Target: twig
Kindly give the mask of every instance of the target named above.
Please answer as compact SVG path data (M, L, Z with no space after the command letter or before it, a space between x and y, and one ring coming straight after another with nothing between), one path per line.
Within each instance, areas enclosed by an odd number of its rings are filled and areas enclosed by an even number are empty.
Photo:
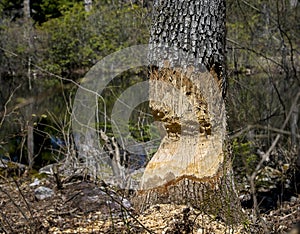
M7 114L7 106L11 101L14 94L17 90L18 89L22 86L20 85L18 85L12 92L8 98L4 105L4 109L1 120L0 121L0 129L2 126L4 121Z
M112 196L109 192L106 186L104 190L101 191L104 191L112 200L118 204L124 209L127 211L129 210L122 204L123 203L119 201ZM152 234L153 232L145 226L135 217L129 212L128 211L128 215L132 218L143 228L145 228L143 229L147 231L147 232Z
M292 132L281 129L276 128L269 126L256 125L258 124L254 125L249 125L242 129L230 136L230 139L232 139L236 138L245 133L253 129L260 129L267 130L279 133L279 134L290 135L292 134L290 133ZM295 136L298 138L300 138L300 135L298 134Z
M14 177L13 179L14 183L15 183L18 190L22 197L22 198L24 201L30 213L31 217L32 219L33 217L33 215L32 210L24 195L21 190L16 180L15 179Z
M283 220L291 216L297 212L297 210L296 210L291 213L279 218L281 220Z
M17 205L9 193L0 187L0 191L2 191L5 195L6 193L6 195L17 209L20 211L25 220L29 223L29 220L25 213L21 208L19 205Z
M77 210L79 209L77 208L75 208L68 211L60 212L58 212L53 215L66 215L71 214Z
M73 199L78 195L81 194L81 191L80 191L76 193L66 200L64 203L65 204Z
M277 135L275 139L272 144L268 150L265 154L264 153L260 162L257 166L255 172L254 170L254 174L256 171L255 177L258 171L262 165L264 161L268 160L271 153L275 147L278 142L281 135L282 134L277 134ZM281 128L281 130L284 130L293 112L294 108L297 104L298 100L300 96L300 92L299 91L290 109L290 111L283 124Z
M4 233L12 233L13 232L13 228L9 221L7 219L4 213L2 211L1 214L2 218L0 222L1 226L1 227L0 231L4 231ZM8 231L5 227L3 223L3 222L7 223L7 224L9 227L11 231L11 232Z
M278 62L272 58L271 58L267 56L261 52L259 52L253 49L246 47L242 45L238 42L234 41L233 39L227 38L226 37L226 41L227 41L236 45L240 46L240 49L248 51L253 53L262 57L268 61L272 62L273 63L282 68L283 68L282 64Z
M0 115L2 119L4 118L6 113L8 112L12 112L18 109L20 109L26 106L34 103L37 104L41 103L44 99L49 98L50 95L56 92L54 91L57 90L57 87L53 87L55 88L51 89L40 95L31 97L21 102L20 102L14 106L8 109L6 108L4 111L0 112ZM1 124L0 126L1 128Z

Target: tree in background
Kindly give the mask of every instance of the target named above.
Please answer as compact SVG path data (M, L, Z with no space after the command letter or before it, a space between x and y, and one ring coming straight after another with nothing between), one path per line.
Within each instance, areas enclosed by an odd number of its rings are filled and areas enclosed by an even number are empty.
M228 33L227 38L229 86L229 91L227 99L228 123L233 147L235 171L238 179L241 193L246 195L252 182L252 192L254 197L268 191L273 197L271 204L267 204L267 199L258 200L255 209L270 209L270 205L275 207L295 192L299 191L299 162L299 127L299 58L299 13L300 7L298 1L285 1L227 1L229 16L227 22Z

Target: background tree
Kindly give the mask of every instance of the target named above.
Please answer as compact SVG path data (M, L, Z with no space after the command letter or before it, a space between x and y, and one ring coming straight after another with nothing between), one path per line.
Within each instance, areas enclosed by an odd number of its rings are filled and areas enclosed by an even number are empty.
M229 86L229 91L227 99L228 124L233 147L235 173L239 182L239 189L242 194L248 194L251 179L254 196L258 197L258 205L255 209L266 211L276 206L291 196L295 191L299 191L299 182L296 178L299 174L299 165L297 161L299 157L299 121L298 117L299 103L298 97L299 87L299 33L296 29L300 10L298 1L269 1L227 1L229 16L227 21L228 31L227 39ZM263 195L267 191L273 199L268 199ZM262 157L268 152L268 157Z

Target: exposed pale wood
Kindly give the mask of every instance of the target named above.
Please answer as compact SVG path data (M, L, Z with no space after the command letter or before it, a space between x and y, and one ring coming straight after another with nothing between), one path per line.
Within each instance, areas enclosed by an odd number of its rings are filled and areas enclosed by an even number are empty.
M182 72L179 70L165 69L160 72L152 72L151 79L162 81L170 85L154 85L150 86L150 100L160 100L160 102L156 101L150 101L150 106L153 111L156 120L164 122L167 134L164 138L157 152L148 164L145 170L142 181L142 189L150 189L170 183L184 177L188 177L195 180L198 180L205 177L212 177L216 175L224 159L223 148L223 143L225 139L225 109L217 82L214 82L213 76L208 72L202 73ZM193 83L193 79L197 79L198 85ZM207 99L203 98L207 95ZM218 107L215 103L219 103ZM175 86L175 89L170 88Z

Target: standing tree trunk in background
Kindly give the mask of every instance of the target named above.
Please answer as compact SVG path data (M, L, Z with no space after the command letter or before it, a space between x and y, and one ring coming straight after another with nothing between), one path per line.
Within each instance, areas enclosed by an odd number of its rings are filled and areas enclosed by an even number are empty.
M34 143L33 126L32 121L28 121L27 128L27 156L29 170L30 168L31 170L34 164Z
M180 91L181 95L172 95L172 88L167 89L162 85L150 85L150 106L153 112L155 120L163 122L167 133L158 150L146 167L142 181L140 196L145 199L142 204L151 204L159 202L169 202L192 205L221 217L228 222L234 222L239 221L241 208L234 187L230 163L224 146L226 126L226 116L223 99L226 89L225 64L225 0L165 0L155 2L154 9L154 20L151 32L149 57L152 64L158 65L151 68L150 81L156 81L163 82ZM161 51L161 47L167 47L172 51L171 55L166 55L165 51ZM187 107L183 105L183 99L187 99L192 107ZM215 82L217 89L212 88ZM186 115L182 120L181 115ZM163 100L161 102L151 100Z
M291 143L293 148L297 148L299 141L298 143L297 135L299 131L298 128L299 110L300 105L295 105L293 108L290 120L291 138Z
M30 0L24 0L23 3L24 18L29 19L30 17Z
M298 0L290 0L290 4L291 8L293 8L297 6L298 2Z
M84 0L84 5L86 13L87 12L91 11L92 7L92 0Z
M24 36L28 41L28 49L27 54L28 52L27 72L28 82L28 86L29 92L32 88L31 71L31 65L32 59L31 54L33 46L32 44L31 37L31 32L32 26L31 26L30 5L30 0L24 0L23 3L23 10L24 14L25 28L24 32L25 32ZM33 129L34 129L32 120L29 120L26 125L27 129L27 153L29 168L33 168L32 167L34 163L34 144Z
M31 79L31 58L32 45L31 36L31 24L30 19L31 21L30 10L30 0L24 0L23 3L23 7L25 26L25 33L24 37L28 40L28 71L27 69L28 82L29 90L33 89L32 88Z

